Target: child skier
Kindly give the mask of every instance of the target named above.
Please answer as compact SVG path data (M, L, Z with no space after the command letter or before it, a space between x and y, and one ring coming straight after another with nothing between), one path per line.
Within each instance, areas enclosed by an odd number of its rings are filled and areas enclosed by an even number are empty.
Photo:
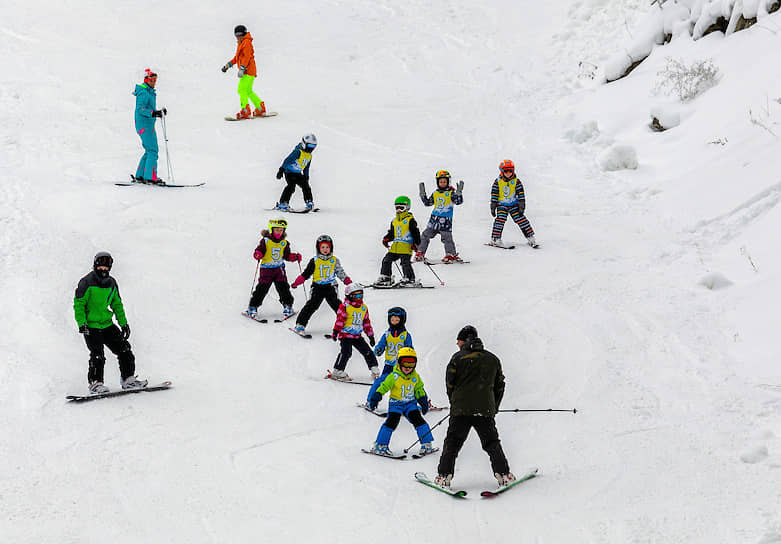
M148 380L139 380L135 375L135 358L128 341L130 330L116 280L109 275L114 261L108 252L99 252L93 259L93 271L80 280L76 289L73 306L76 322L90 352L88 374L89 392L95 394L110 392L104 384L104 371L105 359L104 346L109 348L117 356L121 374L121 385L123 389L138 389L146 387ZM114 315L120 327L114 324L113 319Z
M335 362L331 377L341 380L346 380L350 379L345 370L346 366L352 354L352 348L355 347L363 356L374 379L380 374L376 359L371 349L361 335L365 333L369 339L369 344L373 347L375 343L374 332L372 328L367 307L363 302L363 289L361 285L356 283L352 283L346 287L345 301L338 308L336 321L333 328L332 339L340 342L340 352Z
M289 201L293 194L297 185L301 187L307 210L311 210L314 208L312 192L309 182L309 174L312 157L312 153L317 146L317 139L315 135L310 133L303 136L302 140L286 158L280 167L275 178L279 180L284 176L287 184L283 191L275 208L282 211L290 211Z
M257 315L257 311L273 283L278 293L280 302L283 306L283 316L288 317L294 314L292 306L294 299L290 291L290 286L286 277L284 261L301 262L301 255L291 251L289 243L286 239L287 220L282 219L269 220L268 229L261 232L262 238L254 252L254 258L259 261L260 272L257 285L252 295L245 313L248 317L255 319Z
M404 347L399 350L397 363L392 373L388 375L371 398L369 406L372 410L376 408L384 393L390 392L389 408L386 420L380 428L371 452L378 455L393 455L389 448L390 439L403 414L414 427L421 444L419 455L424 455L436 451L433 447L433 439L429 426L422 417L429 411L429 402L424 387L423 381L415 370L417 359L415 349L408 347Z
M262 117L266 116L265 104L253 90L253 83L258 74L254 57L253 38L244 25L239 25L234 28L234 35L237 41L236 55L221 68L223 74L234 65L237 64L239 81L237 90L240 98L241 109L236 115L236 120L247 119L251 117ZM256 109L251 113L249 105L251 99Z
M391 221L389 229L381 243L390 250L382 260L380 276L374 285L381 286L393 286L391 271L392 262L400 259L404 278L399 283L404 286L416 285L414 272L410 262L413 251L421 241L420 232L416 221L410 211L411 202L408 196L399 196L395 201L396 217Z
M156 92L155 88L158 75L147 68L145 72L145 76L142 84L137 84L133 93L136 97L135 116L135 129L141 140L144 151L137 168L136 173L133 177L134 181L144 183L164 184L164 181L157 176L158 148L157 136L155 130L155 119L167 114L167 108L156 110Z
M388 310L388 320L389 328L380 338L374 350L375 355L380 356L384 351L385 359L385 363L381 375L375 380L368 393L366 403L368 408L368 406L374 393L387 376L392 372L396 363L399 351L403 347L413 348L412 337L405 327L407 315L403 307L393 307Z
M525 195L523 186L520 180L516 177L514 163L510 160L504 160L499 164L500 176L495 179L492 186L490 207L492 215L495 219L492 230L492 245L503 246L501 236L508 213L522 231L529 245L534 248L539 247L535 239L533 229L524 214L525 208Z
M323 234L317 238L315 246L316 254L309 262L302 272L291 285L294 289L303 284L306 279L312 278L311 296L299 313L296 322L295 332L303 336L307 324L312 315L325 300L335 313L341 304L338 294L336 277L338 277L346 286L352 283L351 279L345 273L338 258L333 255L333 242L330 236Z
M459 180L456 190L450 184L451 174L445 170L439 170L435 176L437 187L432 196L427 196L424 182L419 183L420 197L425 206L434 206L426 228L421 235L421 241L415 254L414 261L424 261L425 253L431 239L439 233L447 255L441 261L446 264L455 262L463 262L456 251L452 235L453 206L463 204L462 194L464 182Z

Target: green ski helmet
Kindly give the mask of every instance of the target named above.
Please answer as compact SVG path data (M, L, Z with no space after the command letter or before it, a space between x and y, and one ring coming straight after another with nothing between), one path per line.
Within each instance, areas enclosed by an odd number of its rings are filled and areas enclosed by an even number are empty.
M403 195L396 198L394 204L397 212L403 212L408 211L411 207L411 201L409 197Z

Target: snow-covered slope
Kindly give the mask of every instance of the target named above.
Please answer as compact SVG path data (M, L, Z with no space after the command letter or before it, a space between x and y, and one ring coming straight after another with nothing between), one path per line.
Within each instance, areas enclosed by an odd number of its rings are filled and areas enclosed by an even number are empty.
M1 269L0 402L0 535L7 542L300 542L781 542L777 480L781 394L772 305L779 297L777 138L750 120L753 116L772 130L780 109L775 55L778 14L726 39L716 36L659 47L628 79L594 88L577 62L605 60L647 3L614 0L387 3L336 2L159 4L9 2L0 25L0 167ZM579 408L573 414L502 414L496 419L513 471L537 464L544 474L491 503L473 498L493 481L487 458L472 436L459 457L455 482L473 499L459 503L413 482L413 471L436 472L436 457L398 462L361 455L360 448L372 444L381 420L354 407L365 389L321 380L337 354L334 344L316 336L331 329L334 317L324 306L311 321L312 341L300 340L280 325L257 325L238 316L249 298L255 264L251 254L282 187L272 175L302 134L312 131L320 140L311 171L318 214L288 217L290 243L308 259L318 234L330 233L349 276L361 282L375 278L384 250L380 244L398 194L413 196L413 213L423 223L429 213L415 198L419 180L433 188L433 173L442 167L466 182L465 204L456 209L455 239L469 266L436 267L447 286L421 292L366 292L375 330L384 330L386 308L402 304L421 359L419 370L435 403L446 403L443 372L460 327L471 322L503 362L508 383L503 408ZM174 390L77 406L64 405L63 395L84 390L87 355L72 318L72 291L98 250L111 250L128 315L140 376L174 380ZM141 149L132 127L133 88L146 66L158 71L158 105L167 107L169 147L178 182L209 181L203 189L177 191L113 186L135 168ZM496 250L482 245L489 235L488 193L500 159L513 158L527 190L527 212L543 249ZM678 108L651 92L665 56L712 59L724 74L721 83L681 109L681 126L660 134L647 129L652 107ZM227 124L221 118L238 110L235 73L218 71L236 47L231 28L241 22L253 32L260 76L254 86L278 118ZM615 143L637 152L638 170L603 173L596 158ZM390 446L402 450L416 439L412 427L402 421ZM109 355L105 374L111 386L119 382L115 359ZM347 368L355 377L367 374L357 353ZM280 310L272 292L262 309L270 315ZM509 223L504 239L522 241L519 229ZM417 268L422 280L437 282L426 268ZM433 241L429 255L441 256L441 243ZM433 432L441 445L446 423ZM295 290L297 309L305 293Z

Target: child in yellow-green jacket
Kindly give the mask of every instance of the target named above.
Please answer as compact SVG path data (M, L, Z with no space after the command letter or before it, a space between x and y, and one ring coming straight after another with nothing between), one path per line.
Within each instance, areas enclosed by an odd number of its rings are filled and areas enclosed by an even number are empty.
M429 426L422 416L429 411L429 401L425 391L423 381L415 370L417 359L415 349L408 347L399 349L396 367L385 379L369 400L369 409L374 410L386 392L390 392L388 416L379 431L371 452L378 455L392 456L389 446L390 439L403 414L415 428L421 443L419 455L424 455L436 451L433 447L433 439Z

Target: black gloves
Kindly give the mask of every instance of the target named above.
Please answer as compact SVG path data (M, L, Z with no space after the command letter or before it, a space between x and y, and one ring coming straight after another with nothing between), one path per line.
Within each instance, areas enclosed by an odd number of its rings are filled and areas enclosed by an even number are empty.
M369 336L369 343L371 347L374 347L376 343L375 338L373 335L371 336Z
M87 324L84 324L79 327L79 333L84 335L86 337L87 335L88 337L90 333L89 328Z
M167 114L167 110L165 107L159 110L154 110L152 113L152 117L162 117Z
M498 204L495 202L491 202L490 207L492 217L496 217L496 211Z
M284 174L284 169L280 167L276 175L276 179L278 180L282 179L282 178Z
M221 69L221 70L224 74L229 68L233 67L231 62L227 62Z
M335 329L332 332L332 339L335 343L338 339L338 335L339 331Z
M386 238L383 238L382 243L384 247L388 248L389 246L390 240Z
M125 324L125 325L121 327L123 340L127 340L130 336L131 332L130 328L128 324Z
M421 397L417 399L417 401L420 407L421 413L424 415L429 411L430 407L430 403L428 397L424 395L424 396Z

